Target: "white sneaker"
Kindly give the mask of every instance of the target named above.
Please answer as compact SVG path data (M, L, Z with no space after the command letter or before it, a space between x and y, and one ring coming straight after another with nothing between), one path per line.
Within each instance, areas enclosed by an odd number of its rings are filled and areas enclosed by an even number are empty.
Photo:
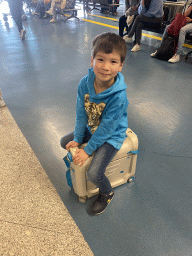
M123 36L124 41L127 43L132 42L132 37L128 37L128 35L124 35L126 36Z
M175 63L179 61L180 59L180 55L176 54L174 55L172 55L174 56L167 61L170 63Z
M54 19L53 17L50 21L50 23L55 23L56 21L55 17Z
M141 49L140 45L136 44L136 46L135 44L131 51L134 52L139 51Z
M150 55L150 56L155 58L156 57L157 49L155 52Z
M25 38L26 30L22 29L20 32L20 36L23 41Z
M46 14L53 15L53 12L50 10L49 10L45 12L48 13Z

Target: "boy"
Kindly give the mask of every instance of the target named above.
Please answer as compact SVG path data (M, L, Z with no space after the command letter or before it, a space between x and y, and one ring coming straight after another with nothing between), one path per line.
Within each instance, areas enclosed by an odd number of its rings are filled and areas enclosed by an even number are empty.
M104 174L107 166L121 147L126 136L126 131L128 127L127 111L128 101L126 91L127 86L124 82L124 78L121 72L126 55L126 43L121 37L113 33L106 33L99 35L94 39L92 44L91 69L89 69L89 74L82 79L78 87L77 101L76 106L76 118L75 131L66 136L61 139L61 146L69 151L70 147L78 147L80 144L88 142L84 149L78 149L73 158L74 164L79 164L82 166L89 157L95 152L92 162L87 173L88 177L99 189L99 196L93 203L91 206L91 214L96 215L102 213L112 199L114 194L110 183L108 179Z

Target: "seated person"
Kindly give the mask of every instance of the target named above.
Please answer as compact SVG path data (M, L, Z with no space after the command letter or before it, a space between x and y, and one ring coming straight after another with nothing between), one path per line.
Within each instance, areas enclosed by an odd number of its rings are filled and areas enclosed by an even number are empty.
M55 8L57 3L59 2L59 6L62 11L66 6L66 5L70 4L70 2L69 4L70 0L66 1L68 0L52 0L51 6L50 10L46 11L46 13L53 16L53 18L49 21L52 23L56 22L56 15ZM73 2L75 1L73 0L72 0Z
M133 24L130 32L123 39L127 42L131 42L132 40L133 35L135 34L135 44L131 51L133 52L141 50L140 46L140 42L142 34L142 29L143 27L147 27L154 28L160 25L163 20L163 0L141 0L140 3L138 10L138 14L139 14L136 18Z
M128 7L125 13L125 15L121 16L119 20L119 34L122 38L123 36L124 28L126 28L127 33L127 35L130 30L134 21L134 20L138 14L138 12L139 0L129 0L126 2L127 7Z
M57 2L61 3L60 4L60 8L63 9L65 8L66 4L66 0L52 0L50 9L47 11L46 12L47 14L52 15L54 14L54 9Z
M179 34L178 44L176 53L174 54L172 58L168 60L168 62L173 63L175 63L179 61L180 60L180 56L183 52L183 46L185 39L187 33L192 33L192 2L187 9L184 14L186 17L186 25L181 28ZM165 29L164 33L162 37L162 41L165 36L167 32L167 30L169 26L168 25ZM151 57L155 57L156 52L152 53L151 56Z

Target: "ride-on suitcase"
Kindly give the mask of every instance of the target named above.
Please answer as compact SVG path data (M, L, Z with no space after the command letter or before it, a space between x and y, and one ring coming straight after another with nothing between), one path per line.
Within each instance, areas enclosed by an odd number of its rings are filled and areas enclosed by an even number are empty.
M136 134L132 130L128 128L126 132L127 136L121 148L114 157L106 169L105 175L107 176L113 188L126 183L134 180L135 176L136 164L138 149L138 139ZM72 161L72 157L77 149L73 148L64 159L68 169L67 174L68 185L73 188L75 192L79 197L79 202L85 203L87 197L93 196L99 193L99 189L91 182L89 180L87 176L87 171L92 160L93 156L89 157L86 161L83 166L75 165ZM86 144L80 146L80 148L84 148Z

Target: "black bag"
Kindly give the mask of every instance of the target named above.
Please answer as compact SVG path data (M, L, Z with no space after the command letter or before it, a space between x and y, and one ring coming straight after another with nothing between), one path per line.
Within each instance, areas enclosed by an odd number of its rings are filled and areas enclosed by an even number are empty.
M176 51L178 41L178 37L172 36L171 36L167 34L162 41L160 46L157 50L157 53L155 55L156 58L167 61L171 58L172 58Z

